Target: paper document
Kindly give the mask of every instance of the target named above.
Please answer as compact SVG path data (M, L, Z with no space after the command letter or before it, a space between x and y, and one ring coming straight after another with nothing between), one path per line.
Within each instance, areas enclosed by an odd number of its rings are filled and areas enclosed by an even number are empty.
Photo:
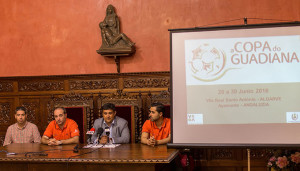
M108 144L104 145L100 144L96 145L94 144L90 144L83 147L84 148L114 148L120 145L121 144Z

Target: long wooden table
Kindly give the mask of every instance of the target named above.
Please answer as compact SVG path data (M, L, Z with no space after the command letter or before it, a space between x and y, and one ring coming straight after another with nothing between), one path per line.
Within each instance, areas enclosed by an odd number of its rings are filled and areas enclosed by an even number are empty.
M73 153L74 145L49 146L40 144L12 144L0 148L0 171L13 170L21 171L26 170L58 171L63 170L61 171L90 170L99 170L103 171L110 170L140 170L144 171L153 170L173 170L171 163L178 153L178 150L174 149L168 149L167 146L160 146L152 147L141 144L123 144L115 148L83 149L79 145L79 153ZM9 155L7 153L15 153L17 154Z

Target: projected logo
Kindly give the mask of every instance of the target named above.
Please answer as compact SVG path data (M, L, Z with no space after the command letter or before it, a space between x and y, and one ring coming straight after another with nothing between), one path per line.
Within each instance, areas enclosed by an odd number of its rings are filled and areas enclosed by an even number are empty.
M220 79L225 74L224 69L226 62L226 57L225 53L221 50L208 44L205 44L201 45L197 48L193 50L192 51L193 56L189 62L190 67L194 77L199 80L204 81L212 81Z
M299 123L300 121L299 117L300 113L300 112L286 112L286 119L287 123Z
M298 114L294 113L292 115L292 119L295 120L299 119L298 118Z

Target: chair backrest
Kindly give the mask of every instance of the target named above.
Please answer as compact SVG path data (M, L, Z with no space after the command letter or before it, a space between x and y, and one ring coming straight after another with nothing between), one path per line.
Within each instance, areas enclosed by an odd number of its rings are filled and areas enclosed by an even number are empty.
M59 97L52 97L52 98L49 102L47 107L48 113L48 118L47 120L48 124L54 119L53 115L53 111L55 107L65 107L68 115L67 117L74 120L78 125L80 132L80 143L82 143L86 142L86 133L85 135L86 130L90 130L93 124L94 118L93 102L93 98L91 97L85 97L80 94L79 94L72 92ZM46 129L47 125L44 127L44 131Z

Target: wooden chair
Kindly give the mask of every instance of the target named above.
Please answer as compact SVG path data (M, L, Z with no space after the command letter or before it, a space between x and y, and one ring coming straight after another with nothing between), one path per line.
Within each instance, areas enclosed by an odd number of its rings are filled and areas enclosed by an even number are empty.
M82 143L86 142L86 131L91 129L90 128L92 127L94 119L93 104L93 98L91 97L85 97L80 94L79 94L72 92L59 97L52 97L52 98L49 102L47 108L48 112L48 116L47 120L48 124L54 119L53 115L53 111L55 107L62 107L66 108L67 113L67 117L74 120L78 125L80 132L80 143ZM46 125L44 129L45 130L47 125Z

